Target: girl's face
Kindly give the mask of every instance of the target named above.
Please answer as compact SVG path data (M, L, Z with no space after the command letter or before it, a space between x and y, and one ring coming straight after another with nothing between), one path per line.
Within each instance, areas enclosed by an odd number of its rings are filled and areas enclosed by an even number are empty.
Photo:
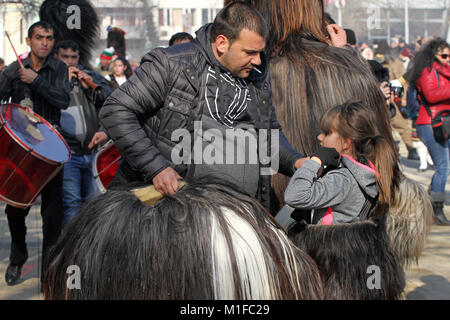
M321 147L335 148L338 153L341 154L346 154L352 156L353 156L352 151L351 144L351 140L342 138L334 129L330 129L332 130L327 134L322 133L318 135L318 141L319 139Z
M121 60L116 60L114 63L113 69L115 77L116 76L123 76L126 68Z

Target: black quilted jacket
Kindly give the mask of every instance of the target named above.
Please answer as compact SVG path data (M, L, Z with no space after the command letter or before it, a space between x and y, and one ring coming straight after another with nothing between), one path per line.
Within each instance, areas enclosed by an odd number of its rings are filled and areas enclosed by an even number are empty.
M175 165L170 162L171 150L178 142L171 141L171 134L176 129L183 128L190 129L193 125L193 121L201 118L202 112L200 107L205 96L204 82L207 69L211 67L227 72L213 56L209 36L210 25L206 25L197 31L195 41L167 48L158 48L146 54L142 60L140 66L129 80L109 96L100 112L101 122L132 169L139 173L139 180L149 182L160 172L171 165L181 176L185 176L187 169L185 165ZM253 71L247 79L252 99L248 106L248 112L259 129L281 129L276 117L271 97L270 76L264 63L258 68L264 71L260 73ZM295 172L294 165L295 161L302 156L292 148L280 130L279 171L290 176ZM269 207L270 176L260 176L258 197L264 206Z

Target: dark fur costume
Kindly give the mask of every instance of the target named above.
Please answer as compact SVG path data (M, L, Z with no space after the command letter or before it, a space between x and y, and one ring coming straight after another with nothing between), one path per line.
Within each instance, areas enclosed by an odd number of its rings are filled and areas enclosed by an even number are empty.
M114 27L108 31L107 38L107 48L113 47L115 51L115 55L120 56L125 58L126 56L126 44L125 35L124 31L119 28Z
M73 40L80 46L80 64L86 68L90 68L90 63L92 55L92 51L96 46L95 40L98 40L99 22L97 14L89 0L45 0L42 4L39 12L40 20L49 22L54 28L56 42L63 40ZM71 11L67 12L67 8L73 5L80 7L80 29L68 29L67 24L68 19L75 14Z
M68 226L50 255L44 279L44 293L46 299L318 299L322 298L322 285L319 272L313 260L302 251L296 248L261 205L230 187L202 182L186 186L171 197L165 197L153 207L145 205L130 191L110 190L86 204ZM81 271L81 290L66 290L67 268L71 265L78 265Z
M353 300L384 299L399 299L405 284L405 276L395 253L389 245L389 239L385 230L384 222L380 219L373 219L360 222L327 226L315 225L304 225L298 224L289 231L290 237L297 246L305 251L316 261L322 274L324 285L324 298L332 300L337 299ZM367 270L369 266L379 266L381 280L379 289L374 288L370 289L368 285L372 272Z

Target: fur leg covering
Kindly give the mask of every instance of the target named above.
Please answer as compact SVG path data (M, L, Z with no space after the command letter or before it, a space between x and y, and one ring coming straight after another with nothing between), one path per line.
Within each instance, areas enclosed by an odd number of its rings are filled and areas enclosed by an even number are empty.
M388 233L392 247L396 253L402 266L407 267L413 263L417 263L423 249L428 233L433 222L433 208L428 193L420 184L403 176L398 191L395 197L394 202L390 207L386 223Z
M306 225L299 229L298 225L290 231L291 238L298 247L304 250L317 262L324 281L324 299L355 299L359 300L374 299L399 299L405 284L404 273L394 252L389 245L389 240L384 227L384 222L378 219L353 223L327 226L315 225Z
M49 22L54 28L55 38L56 42L63 40L73 40L79 45L80 51L80 64L87 68L90 67L91 53L95 46L99 32L99 20L96 12L89 0L45 0L42 4L39 12L40 20Z

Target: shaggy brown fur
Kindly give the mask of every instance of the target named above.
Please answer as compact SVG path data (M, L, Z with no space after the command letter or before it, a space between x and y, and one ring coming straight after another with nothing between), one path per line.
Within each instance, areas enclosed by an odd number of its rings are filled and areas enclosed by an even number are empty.
M407 267L413 263L417 263L425 243L428 233L433 222L433 210L431 202L425 189L419 184L403 176L398 192L395 196L394 203L390 208L387 218L387 232L390 238L391 245L396 253L402 266Z

